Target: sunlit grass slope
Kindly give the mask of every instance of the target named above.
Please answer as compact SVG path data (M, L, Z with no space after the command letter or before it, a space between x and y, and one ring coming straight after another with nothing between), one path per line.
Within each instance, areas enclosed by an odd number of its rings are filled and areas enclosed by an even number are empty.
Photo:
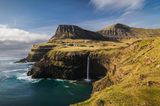
M94 88L98 87L100 83L101 84L105 84L109 80L114 84L110 86L106 86L105 88L93 93L93 94L90 99L85 101L86 102L79 103L74 105L77 106L160 106L160 38L156 37L138 41L137 42L122 50L121 50L112 57L112 62L110 66L111 67L114 65L116 68L113 69L111 68L110 69L108 73L107 78L104 78L98 81L94 84Z

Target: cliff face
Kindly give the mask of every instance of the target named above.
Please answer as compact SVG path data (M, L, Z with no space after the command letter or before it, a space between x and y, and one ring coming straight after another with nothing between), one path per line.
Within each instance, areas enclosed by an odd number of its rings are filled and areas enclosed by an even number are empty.
M27 59L26 57L26 61L31 62L37 62L41 60L45 54L51 50L55 47L57 46L53 44L44 44L36 45L36 44L32 46L31 50L28 54Z
M105 75L107 71L106 67L103 64L110 60L108 60L98 56L98 55L93 54L89 54L89 53L84 51L82 52L73 51L73 52L52 51L51 51L39 62L34 65L31 70L31 71L28 72L28 75L32 75L32 78L53 78L67 79L74 80L85 79L87 75L87 58L89 55L90 59L90 70L89 75L91 79L98 79L104 76L106 76Z
M52 49L46 52L45 53L42 58L40 57L41 60L36 63L28 73L28 75L31 75L33 79L34 78L52 78L71 79L77 80L81 79L85 79L87 75L87 58L89 55L90 59L90 78L94 79L98 79L102 77L106 74L107 70L107 64L105 63L109 63L109 58L111 54L119 48L124 47L128 45L127 43L115 42L94 41L90 40L71 40L65 39L67 40L54 40L54 43L39 44L39 47L44 48L48 47L47 46L47 45L52 47Z
M45 54L41 60L34 64L34 65L30 71L28 73L29 76L32 76L32 78L53 78L70 79L74 80L85 79L87 75L87 58L89 55L90 59L90 70L89 74L91 79L98 79L104 76L106 76L105 75L107 71L107 64L105 64L110 62L109 58L112 53L113 52L117 49L123 47L128 45L121 43L111 42L113 43L86 40L63 40L63 42L54 40L54 43L55 47L52 46L53 48ZM44 47L46 47L46 44L43 44ZM43 45L41 44L40 44L41 46Z
M105 39L102 35L95 32L90 31L86 30L74 25L59 25L55 34L50 40L51 41L55 39L84 39L99 40L105 40Z

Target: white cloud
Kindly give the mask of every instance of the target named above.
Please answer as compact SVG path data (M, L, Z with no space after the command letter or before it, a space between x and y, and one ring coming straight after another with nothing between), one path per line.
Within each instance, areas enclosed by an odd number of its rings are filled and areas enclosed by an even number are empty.
M50 36L43 34L39 34L33 33L26 31L16 28L11 28L6 25L1 25L0 23L0 57L9 57L7 56L16 57L26 57L32 45L36 43L40 43L48 41L48 40L50 37Z
M45 35L33 33L19 29L15 28L11 28L6 25L0 25L0 42L10 41L15 42L21 42L28 43L38 41L46 41L50 38L49 37L48 35Z
M141 8L141 6L142 8L145 0L90 0L91 4L94 4L96 8L102 10L103 9L107 9L105 8L110 9L125 9L125 11L133 11Z

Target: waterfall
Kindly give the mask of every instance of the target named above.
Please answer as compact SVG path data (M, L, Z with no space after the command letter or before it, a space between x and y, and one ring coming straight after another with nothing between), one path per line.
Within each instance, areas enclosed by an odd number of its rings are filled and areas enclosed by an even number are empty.
M87 60L87 80L89 80L89 76L90 64L90 59L88 55Z
M89 81L90 81L89 75L90 67L90 57L88 55L87 60L87 75L86 73L87 78L84 80Z

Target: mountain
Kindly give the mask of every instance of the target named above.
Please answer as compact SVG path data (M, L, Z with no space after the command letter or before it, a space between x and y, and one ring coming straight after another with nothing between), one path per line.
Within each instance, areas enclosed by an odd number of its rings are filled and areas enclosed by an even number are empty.
M52 40L57 39L84 39L99 40L105 40L105 38L100 34L96 32L89 31L81 28L75 25L59 25L54 36L50 39Z
M113 39L118 40L127 38L131 38L135 37L135 35L132 30L132 28L126 25L125 25L118 23L116 24L114 24L110 26L108 26L105 28L99 31L96 31L105 37L106 38L111 40L115 40Z
M118 24L114 24L110 26L108 26L105 28L99 31L96 31L100 34L103 35L106 39L113 40L118 40L125 39L136 38L151 37L160 36L160 29L153 29L137 28L128 26L123 24L117 23Z
M48 41L52 41L58 39L81 39L98 40L119 40L123 39L138 38L149 37L160 36L160 29L150 29L138 28L132 27L119 23L118 23L106 27L98 31L93 32L79 27L75 25L59 25L55 33L55 35Z

